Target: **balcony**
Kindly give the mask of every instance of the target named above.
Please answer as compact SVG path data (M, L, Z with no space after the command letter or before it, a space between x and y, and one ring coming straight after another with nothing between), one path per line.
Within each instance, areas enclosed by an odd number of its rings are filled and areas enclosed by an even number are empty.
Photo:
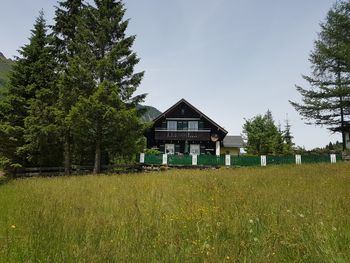
M155 139L158 140L177 140L182 141L189 140L202 141L206 141L210 140L210 129L192 130L175 130L161 129L157 128L159 129L155 129Z

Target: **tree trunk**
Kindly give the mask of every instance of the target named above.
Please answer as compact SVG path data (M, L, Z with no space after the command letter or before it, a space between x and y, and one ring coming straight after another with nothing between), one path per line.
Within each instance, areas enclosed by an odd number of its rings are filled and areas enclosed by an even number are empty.
M341 124L342 142L342 146L344 152L346 149L346 143L345 130L344 113L343 98L341 95L339 98L340 106L340 110ZM341 71L339 65L338 67L337 78L338 87L340 90L342 86L341 79Z
M101 171L101 147L100 138L98 138L96 142L95 149L95 159L93 173L95 174L99 174Z
M342 146L344 152L346 149L346 139L345 128L344 115L344 111L342 103L343 103L342 97L340 97L341 109L340 107L341 119L341 125L342 141Z
M102 134L100 121L99 123L98 121L97 126L96 140L95 149L95 157L93 173L95 174L99 174L101 171L101 138Z
M64 150L64 169L65 175L70 175L71 173L71 152L70 137L70 133L68 130L65 135Z

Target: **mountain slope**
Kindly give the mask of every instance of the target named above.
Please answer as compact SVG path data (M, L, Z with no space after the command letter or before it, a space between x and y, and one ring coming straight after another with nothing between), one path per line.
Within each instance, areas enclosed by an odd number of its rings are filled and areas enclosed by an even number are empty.
M138 108L143 109L145 109L145 113L142 116L142 120L146 122L149 122L153 120L161 114L161 112L157 109L154 107L150 106L138 105Z
M0 51L0 89L4 89L3 88L8 80L9 74L9 73L14 62L10 59L7 59Z

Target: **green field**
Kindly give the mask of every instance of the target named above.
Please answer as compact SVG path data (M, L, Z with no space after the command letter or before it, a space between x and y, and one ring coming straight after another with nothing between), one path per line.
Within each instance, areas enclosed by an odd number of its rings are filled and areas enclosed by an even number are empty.
M113 176L87 176L19 179L0 184L0 262L350 262L350 163L333 164L272 166L264 168L251 168L207 170L172 170L164 172Z

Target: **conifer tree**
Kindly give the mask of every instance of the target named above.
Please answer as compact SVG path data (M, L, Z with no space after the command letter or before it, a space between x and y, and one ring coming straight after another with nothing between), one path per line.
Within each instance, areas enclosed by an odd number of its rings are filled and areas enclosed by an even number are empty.
M29 43L19 50L20 56L16 58L16 62L13 67L10 79L8 94L1 102L0 107L0 130L1 136L0 149L2 160L6 167L10 166L14 167L37 164L33 151L41 151L41 155L44 156L43 149L48 146L49 128L51 120L45 118L53 118L51 112L50 106L54 103L57 97L52 87L55 80L54 73L54 61L49 44L49 39L46 33L47 30L43 12L41 11L39 16L36 20ZM43 119L46 119L46 128L41 124L44 124ZM45 134L44 129L47 129Z
M287 154L292 154L293 152L294 143L293 142L293 137L291 133L291 126L289 122L288 117L287 118L285 122L285 127L283 133L283 138L285 143L285 147L284 153Z
M83 33L84 23L82 19L82 12L85 7L82 0L67 0L59 3L59 7L55 11L55 25L52 27L58 64L57 71L59 76L58 81L59 98L57 105L57 115L60 123L62 135L64 143L64 165L66 174L70 174L72 154L72 141L71 122L69 116L70 111L75 104L79 96L86 94L91 85L91 74L84 60L87 58L86 45L84 41Z
M86 22L90 29L90 35L89 44L92 50L93 58L91 61L91 68L94 78L94 89L90 96L86 97L81 96L70 117L74 120L76 139L81 138L81 131L87 131L86 139L89 139L89 143L94 145L94 173L99 173L101 169L101 160L103 153L103 149L108 152L108 157L113 158L118 155L126 155L134 153L139 146L142 140L143 126L137 114L136 105L144 99L145 95L134 96L134 93L141 82L144 72L134 73L134 67L139 61L139 57L131 50L136 36L126 36L126 31L128 24L128 20L124 20L125 9L121 1L109 0L95 0L95 6L89 6L89 12L87 13Z
M321 32L309 59L312 64L312 76L303 76L306 81L310 84L311 88L307 89L297 86L297 89L302 96L302 103L290 102L294 107L308 122L308 124L314 123L317 125L323 125L328 126L330 130L342 133L343 149L346 147L345 133L350 127L350 29L350 1L337 1L333 8L329 11L325 22L321 24Z

